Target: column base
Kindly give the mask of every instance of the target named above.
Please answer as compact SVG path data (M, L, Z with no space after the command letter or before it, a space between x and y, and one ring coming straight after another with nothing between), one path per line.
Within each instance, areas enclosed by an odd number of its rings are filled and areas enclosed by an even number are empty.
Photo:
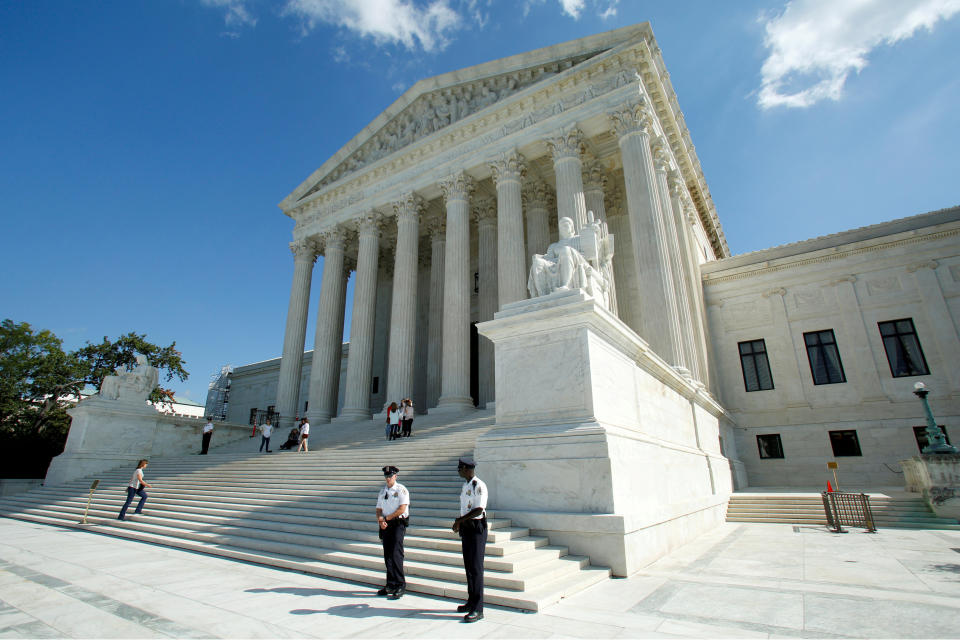
M432 415L454 415L468 413L474 411L476 408L471 397L442 397L439 401L437 407L429 409Z
M325 411L311 412L308 411L306 416L310 424L315 424L330 423L333 416L329 412Z
M348 409L344 408L340 415L332 419L331 422L335 423L354 422L371 419L371 411L368 409Z

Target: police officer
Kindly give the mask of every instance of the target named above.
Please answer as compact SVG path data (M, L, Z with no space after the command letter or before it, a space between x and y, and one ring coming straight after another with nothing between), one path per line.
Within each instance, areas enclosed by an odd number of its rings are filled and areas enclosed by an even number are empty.
M475 474L476 463L470 458L459 458L458 473L465 480L460 497L460 516L453 523L452 530L460 534L462 546L462 554L467 581L468 599L466 603L457 607L457 612L466 613L462 621L469 623L475 622L483 618L483 566L488 530L485 511L488 497L487 486Z
M379 536L382 542L384 560L386 567L386 585L376 593L380 596L387 596L391 599L398 599L404 595L406 585L403 567L404 551L403 542L409 519L409 509L410 499L408 490L396 480L399 469L394 466L386 466L382 468L385 484L378 494L376 512L379 529Z

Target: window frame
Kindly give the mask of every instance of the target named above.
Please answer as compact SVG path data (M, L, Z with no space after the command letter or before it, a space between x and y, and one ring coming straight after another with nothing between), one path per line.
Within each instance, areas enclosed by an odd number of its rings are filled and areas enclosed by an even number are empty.
M856 429L840 429L836 430L828 430L828 438L830 442L833 455L833 457L863 457L862 449L859 442L859 437ZM837 453L834 436L835 432L837 434L853 434L853 441L856 446L856 453Z
M834 330L832 329L826 329L815 331L803 332L804 343L811 372L811 376L814 385L842 384L847 382ZM839 379L835 380L831 379L830 373L827 369L828 379L825 381L818 381L814 361L813 352L819 349L821 353L825 352L828 347L833 347L839 372ZM818 344L811 345L808 341L809 336L815 337ZM822 336L829 333L830 342L825 343ZM820 355L824 363L829 362L829 358L824 355Z
M893 378L913 377L931 374L926 360L915 324L911 317L877 322L878 328L890 371ZM887 338L896 339L898 348L907 356L908 362L912 357L903 342L903 336L912 336L915 343L922 371L903 373L898 374L895 369L894 360L897 356L896 351L892 354L887 342ZM898 325L903 322L908 322L911 330L907 332L901 332ZM892 325L894 333L890 335L884 335L884 325Z
M738 342L738 354L740 358L741 368L744 384L745 392L752 392L768 390L773 390L775 387L765 344L765 339L761 338L759 339L749 340ZM762 356L770 386L765 388L761 381L757 366L757 360L759 356ZM757 383L757 388L751 389L749 384L745 357L749 358L753 369L754 377ZM745 354L743 351L744 345L749 345L750 353ZM761 351L756 351L756 345L759 342L761 346Z
M785 455L782 443L782 438L780 433L773 433L769 434L757 434L756 438L760 460L775 459L784 459ZM775 438L776 446L780 455L765 455L765 451L761 438Z

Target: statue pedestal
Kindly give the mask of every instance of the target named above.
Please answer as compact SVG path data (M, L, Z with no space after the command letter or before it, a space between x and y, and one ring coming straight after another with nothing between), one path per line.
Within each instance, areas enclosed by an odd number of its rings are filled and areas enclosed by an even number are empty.
M629 328L579 289L504 305L493 320L476 325L480 333L494 341L497 395L495 428L477 440L475 452L479 475L489 485L492 511L568 547L573 554L589 556L593 564L611 566L615 575L626 576L723 521L732 483L729 461L720 453L719 419L725 412L700 384L682 376L662 360Z
M921 493L927 503L938 517L960 520L960 454L921 454L900 462L904 475L907 491Z

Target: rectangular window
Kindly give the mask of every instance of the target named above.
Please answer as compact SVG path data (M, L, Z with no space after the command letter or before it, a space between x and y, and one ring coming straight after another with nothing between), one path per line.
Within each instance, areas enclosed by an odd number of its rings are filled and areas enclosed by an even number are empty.
M759 454L761 459L780 459L784 458L780 434L767 434L765 435L756 435L757 439Z
M846 382L844 373L833 330L831 329L819 331L809 332L803 334L814 384L816 385L842 383Z
M250 424L252 425L256 423L257 415L257 409L255 408L251 408L250 410L249 423Z
M927 426L914 426L913 429L918 448L921 452L929 443L926 432ZM949 436L944 425L938 425L943 433L947 444L951 444Z
M830 431L829 436L834 456L837 457L862 456L856 430L841 430L839 431Z
M893 377L906 377L930 374L925 359L912 319L908 318L878 323L891 372Z
M745 388L747 392L773 389L774 387L765 348L765 343L763 339L738 343Z
M379 391L379 377L374 376L372 382L372 388L371 393L376 395Z

